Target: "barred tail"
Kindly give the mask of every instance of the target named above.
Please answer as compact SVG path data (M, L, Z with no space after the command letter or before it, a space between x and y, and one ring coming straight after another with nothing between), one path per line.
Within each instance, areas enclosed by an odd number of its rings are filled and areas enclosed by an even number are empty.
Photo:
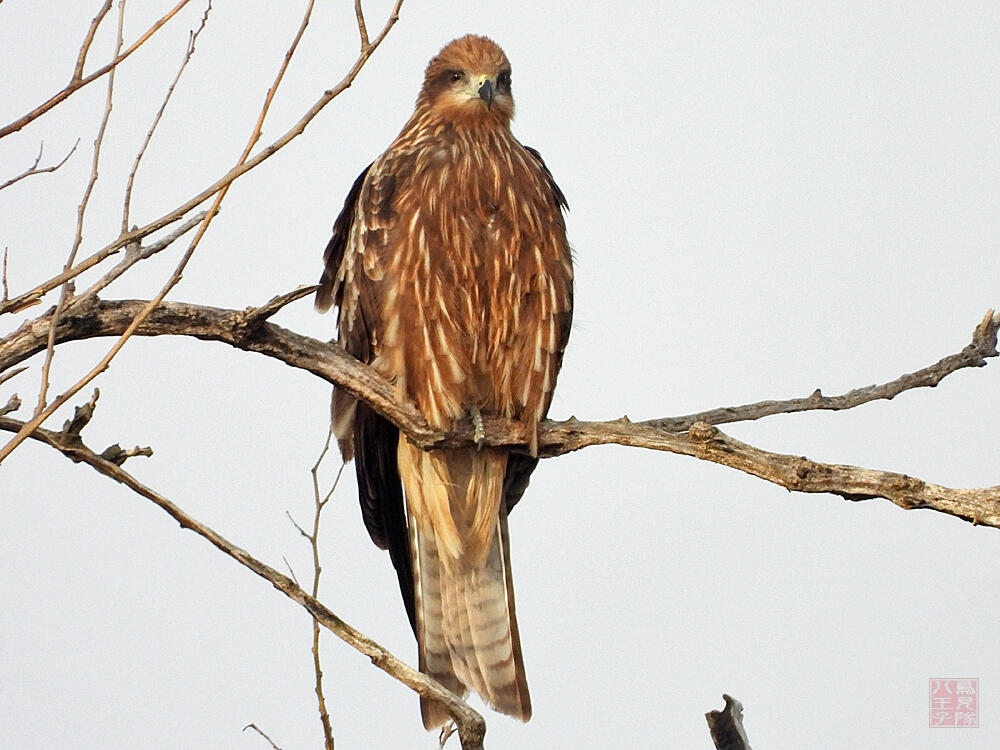
M399 466L407 496L421 670L461 696L472 689L496 710L526 721L532 711L525 677L514 604L506 515L501 495L508 454L496 449L423 452L401 437L398 450ZM432 729L445 723L450 717L435 703L421 698L421 711L425 728Z

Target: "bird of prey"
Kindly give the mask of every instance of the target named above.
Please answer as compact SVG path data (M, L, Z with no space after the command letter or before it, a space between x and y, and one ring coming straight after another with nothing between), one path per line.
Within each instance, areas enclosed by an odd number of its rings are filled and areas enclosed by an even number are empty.
M547 412L570 329L573 270L562 211L568 204L538 152L519 143L509 128L514 111L510 63L501 48L487 37L469 35L450 42L429 62L414 112L394 141L356 180L334 225L316 303L321 311L337 306L339 344L395 384L398 396L414 402L432 427L445 431L473 423L481 437L483 416L522 421L529 426L530 443L524 451L484 446L423 452L385 419L341 390L334 392L333 425L345 460L355 459L363 518L374 543L389 551L418 644L420 669L460 696L474 690L494 709L526 721L532 715L514 606L507 515L522 494L537 463L537 426ZM421 699L422 722L430 730L450 718L438 704Z

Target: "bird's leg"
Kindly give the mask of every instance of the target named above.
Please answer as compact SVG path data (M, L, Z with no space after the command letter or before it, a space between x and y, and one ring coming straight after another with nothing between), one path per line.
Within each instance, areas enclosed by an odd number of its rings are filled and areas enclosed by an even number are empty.
M485 429L481 412L478 406L472 406L470 410L470 416L474 430L474 439L476 443L477 450L481 450L485 440Z

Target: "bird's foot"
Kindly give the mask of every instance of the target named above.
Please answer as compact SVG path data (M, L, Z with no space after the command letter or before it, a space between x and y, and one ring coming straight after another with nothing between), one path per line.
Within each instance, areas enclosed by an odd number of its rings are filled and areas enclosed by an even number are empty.
M481 450L484 444L485 438L485 429L482 415L478 407L471 407L470 416L473 425L474 433L474 439L476 443L477 450Z

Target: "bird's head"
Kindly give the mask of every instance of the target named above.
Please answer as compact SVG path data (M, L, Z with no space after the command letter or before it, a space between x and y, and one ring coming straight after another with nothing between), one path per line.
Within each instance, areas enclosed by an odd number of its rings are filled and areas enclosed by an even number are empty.
M470 34L450 42L428 64L418 103L425 106L444 120L473 124L477 122L507 125L513 117L514 105L511 90L511 68L505 53L496 43L485 37Z

